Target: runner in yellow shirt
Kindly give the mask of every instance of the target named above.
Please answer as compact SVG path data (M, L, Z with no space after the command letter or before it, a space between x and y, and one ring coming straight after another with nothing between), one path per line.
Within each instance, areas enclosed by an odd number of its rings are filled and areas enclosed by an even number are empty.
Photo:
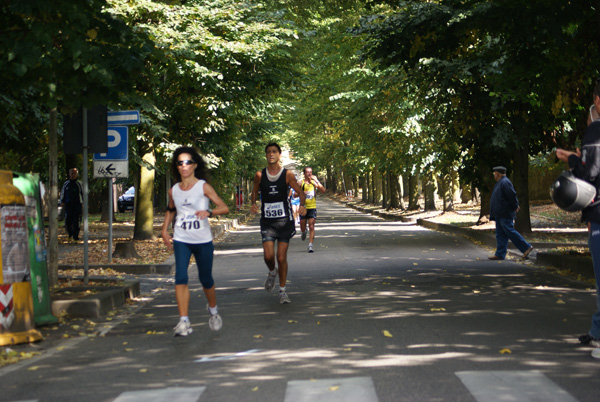
M323 192L325 192L325 188L319 181L316 176L312 176L312 167L304 167L304 179L298 183L306 198L306 215L300 215L301 240L306 240L306 226L308 220L309 238L308 253L314 253L313 245L315 234L315 224L317 215L316 202L316 190Z

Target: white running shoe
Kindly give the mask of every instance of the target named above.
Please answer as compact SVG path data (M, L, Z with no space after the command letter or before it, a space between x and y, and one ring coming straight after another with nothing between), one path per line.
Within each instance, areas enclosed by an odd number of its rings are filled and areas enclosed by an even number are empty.
M178 324L174 327L174 336L186 336L192 333L193 331L191 327L191 325L189 321L182 321L180 320Z
M267 278L265 281L264 286L266 291L269 292L273 289L275 283L275 279L277 275L277 269L274 269L273 271L269 271ZM271 274L271 272L272 272L275 274Z
M213 315L210 311L210 307L207 303L207 310L210 317L209 318L209 328L213 331L219 331L222 327L222 320L219 314L217 313Z
M313 245L311 244L309 244L308 249L308 253L314 253Z
M279 294L280 304L287 304L291 303L291 301L285 291L280 291Z
M303 242L306 238L306 232L308 231L303 231L305 232L301 232L301 239Z

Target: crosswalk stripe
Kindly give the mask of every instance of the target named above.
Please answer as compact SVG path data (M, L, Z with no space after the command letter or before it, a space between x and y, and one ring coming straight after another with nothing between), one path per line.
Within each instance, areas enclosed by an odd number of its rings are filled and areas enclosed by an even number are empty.
M523 402L534 401L557 402L577 402L572 396L549 379L543 374L537 371L463 371L456 374L478 402L495 402L518 401Z
M317 401L340 402L377 402L378 400L371 377L352 377L350 378L342 378L311 380L296 380L288 382L284 402L312 402Z
M124 392L113 402L136 402L140 401L149 402L162 402L166 401L173 402L196 402L207 387L201 386L203 387L173 387L161 389L137 391L130 391Z

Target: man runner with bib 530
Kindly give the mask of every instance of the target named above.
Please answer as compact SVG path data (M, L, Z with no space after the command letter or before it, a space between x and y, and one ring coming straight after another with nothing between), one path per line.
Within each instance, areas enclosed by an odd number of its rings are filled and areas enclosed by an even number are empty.
M315 224L317 215L316 202L316 192L317 188L320 192L325 192L325 188L312 173L312 167L304 167L304 179L298 184L301 186L302 192L306 198L306 214L300 213L300 220L301 238L304 242L306 238L306 226L308 220L309 238L308 253L314 253L313 245L315 234Z
M275 279L279 273L279 282L280 288L279 295L280 303L285 304L291 302L286 291L286 282L288 269L287 254L290 239L296 234L292 210L288 196L288 189L290 185L300 196L300 214L305 213L305 197L298 184L293 173L280 166L281 148L277 143L270 143L265 148L268 167L256 173L251 198L251 213L258 213L257 202L259 189L261 193L261 220L260 220L264 259L269 271L265 284L265 291L270 291L274 288ZM277 254L275 259L275 240L278 240Z

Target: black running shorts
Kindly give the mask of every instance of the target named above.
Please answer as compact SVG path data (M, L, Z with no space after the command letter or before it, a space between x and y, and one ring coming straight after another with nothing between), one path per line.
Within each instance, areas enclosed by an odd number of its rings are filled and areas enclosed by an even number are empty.
M295 226L295 222L287 217L283 219L261 219L260 223L261 227L262 242L273 241L277 240L281 242L288 242L296 233Z
M300 218L301 220L304 219L316 219L317 217L317 210L316 208L314 209L306 209L306 215L302 216L301 214Z

